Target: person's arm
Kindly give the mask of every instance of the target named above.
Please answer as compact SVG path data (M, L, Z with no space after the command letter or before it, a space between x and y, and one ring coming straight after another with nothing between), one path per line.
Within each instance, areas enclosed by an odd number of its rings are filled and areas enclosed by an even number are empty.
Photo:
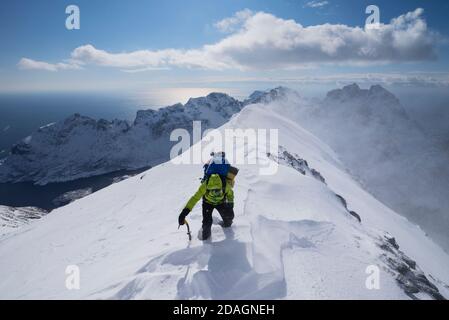
M226 202L229 203L234 203L234 193L233 189L229 183L227 183L226 186Z
M202 183L196 193L190 198L185 207L187 209L188 209L190 212L193 208L201 198L205 195L206 191L206 182Z

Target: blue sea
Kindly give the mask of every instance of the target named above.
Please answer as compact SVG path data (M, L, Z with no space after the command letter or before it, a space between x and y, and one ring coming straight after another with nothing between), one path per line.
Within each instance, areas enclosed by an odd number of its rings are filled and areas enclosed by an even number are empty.
M139 106L134 104L135 101L125 96L100 94L82 94L54 93L50 94L40 93L38 94L0 94L0 150L3 156L7 153L12 144L25 137L41 126L61 120L74 113L78 113L95 118L100 118L111 119L116 118L132 120Z

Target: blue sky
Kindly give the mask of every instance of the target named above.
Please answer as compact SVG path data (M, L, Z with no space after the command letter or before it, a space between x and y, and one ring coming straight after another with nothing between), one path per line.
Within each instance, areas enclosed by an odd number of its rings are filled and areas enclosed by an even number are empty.
M142 90L149 87L168 86L221 86L225 83L281 82L286 79L302 81L306 78L322 77L326 79L355 78L368 74L382 75L383 79L389 75L410 74L411 80L432 78L445 83L449 66L449 49L446 44L449 28L446 15L449 11L449 2L434 0L369 1L357 0L283 0L263 1L231 0L213 1L199 0L153 1L147 0L117 1L82 0L74 1L49 0L31 1L1 1L0 8L0 37L2 44L0 55L0 90L5 91ZM390 20L422 7L424 11L412 16L405 25L400 24L373 40L362 39L365 35L354 27L363 27L366 19L365 8L370 4L376 4L380 9L381 24L390 24ZM77 4L81 12L81 29L69 31L65 27L65 8L70 4ZM362 57L354 51L371 51ZM329 33L341 42L329 41ZM420 22L425 22L427 26L423 31ZM317 29L301 30L312 25ZM245 29L248 33L237 38ZM431 37L436 39L422 41Z

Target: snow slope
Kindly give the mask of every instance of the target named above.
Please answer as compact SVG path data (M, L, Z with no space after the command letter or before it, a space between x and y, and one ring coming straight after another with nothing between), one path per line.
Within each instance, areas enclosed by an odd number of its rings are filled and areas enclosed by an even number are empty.
M263 148L255 151L248 145L246 160L258 160L258 164L239 165L240 170L235 188L235 223L231 229L222 230L215 215L211 241L201 242L195 237L201 223L201 206L197 205L188 218L194 234L193 242L188 242L185 228L177 230L177 215L198 186L202 170L201 165L178 165L168 162L155 167L142 174L117 183L56 210L37 222L0 239L0 298L39 299L256 299L425 299L449 296L449 257L417 227L385 206L361 188L344 170L331 149L293 122L263 105L252 105L245 108L220 130L227 128L278 128L280 147L278 154L268 154ZM67 265L77 265L80 269L80 290L68 290L65 286ZM369 290L365 287L367 266L375 265L380 268L380 290ZM267 161L279 162L279 169L275 175L260 175L259 170Z

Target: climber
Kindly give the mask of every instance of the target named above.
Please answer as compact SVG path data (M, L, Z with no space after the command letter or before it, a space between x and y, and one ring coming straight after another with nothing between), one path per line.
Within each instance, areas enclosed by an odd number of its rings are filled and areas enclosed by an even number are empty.
M202 215L203 215L201 240L206 240L210 237L212 224L212 212L216 208L223 220L221 224L223 228L228 228L232 225L234 217L234 194L233 189L234 179L239 169L230 166L227 161L218 160L214 158L205 166L205 175L198 190L189 200L180 214L178 219L179 225L184 225L186 217L201 198L203 199L202 206ZM227 164L227 170L220 167L221 164ZM219 157L224 158L225 154L220 152ZM211 168L212 165L217 167ZM214 157L216 155L210 154Z

